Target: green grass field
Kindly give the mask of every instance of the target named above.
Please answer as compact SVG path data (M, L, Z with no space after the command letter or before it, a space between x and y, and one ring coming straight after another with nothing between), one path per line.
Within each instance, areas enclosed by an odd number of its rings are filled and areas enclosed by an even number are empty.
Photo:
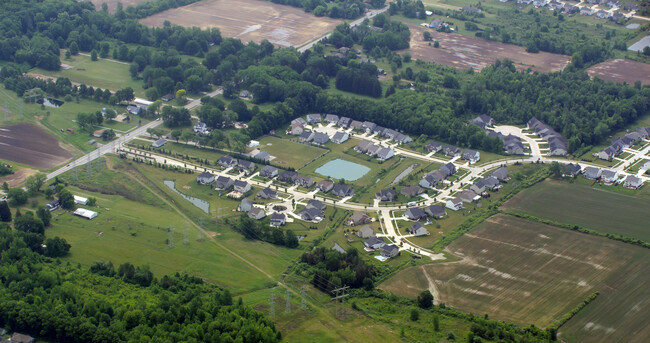
M569 341L637 341L647 336L648 330L644 316L637 312L645 308L650 300L642 285L650 283L650 253L645 249L636 246L558 228L505 215L497 215L487 220L448 246L450 252L463 259L457 262L432 264L410 268L400 272L383 283L380 288L413 297L424 289L434 289L436 301L479 315L489 312L490 318L510 321L523 325L533 324L543 327L549 325L596 290L601 292L600 297L572 320L563 329L572 334ZM593 323L591 327L584 325L589 321Z
M503 208L507 210L528 214L550 220L583 226L600 232L617 234L650 241L650 234L648 230L650 198L646 197L637 197L608 190L621 187L620 186L612 187L603 186L599 188L593 188L580 182L572 183L547 180L520 193L506 203ZM646 186L635 192L648 191Z
M259 149L267 152L272 156L277 157L270 162L276 165L288 168L300 169L315 159L324 154L328 153L328 150L304 144L298 143L296 137L292 138L297 141L292 141L272 136L264 136L259 140L260 144Z

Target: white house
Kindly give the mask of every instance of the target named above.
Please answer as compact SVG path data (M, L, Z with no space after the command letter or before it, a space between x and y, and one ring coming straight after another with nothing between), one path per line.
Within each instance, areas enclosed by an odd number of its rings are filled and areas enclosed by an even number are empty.
M340 144L348 140L349 138L349 134L346 132L339 131L335 133L332 138L331 141L337 144Z
M463 209L463 203L461 199L457 198L453 198L446 201L445 207L455 211L462 209Z
M643 183L642 179L639 178L633 175L628 175L624 182L623 186L627 188L636 189L640 187Z
M467 149L462 155L462 159L470 161L471 163L475 163L479 161L480 159L480 153L477 151L469 149Z

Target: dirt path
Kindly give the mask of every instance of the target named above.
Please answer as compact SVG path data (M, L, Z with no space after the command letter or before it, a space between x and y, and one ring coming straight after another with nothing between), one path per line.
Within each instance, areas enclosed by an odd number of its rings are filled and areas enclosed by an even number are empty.
M425 266L420 267L424 275L428 281L429 286L428 287L429 290L433 296L434 301L434 305L439 305L440 301L439 296L439 292L436 286L434 281L431 277L426 270Z
M0 184L6 182L10 188L18 187L23 185L27 177L35 174L39 171L32 169L28 168L24 168L19 170L13 174L2 177L0 177Z

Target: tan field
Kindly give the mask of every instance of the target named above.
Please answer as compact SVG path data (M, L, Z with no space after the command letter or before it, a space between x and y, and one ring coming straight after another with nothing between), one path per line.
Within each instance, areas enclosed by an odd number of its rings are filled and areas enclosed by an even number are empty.
M563 70L570 61L570 56L542 52L538 53L527 53L523 47L452 33L443 33L416 25L410 24L411 38L409 51L414 58L445 65L460 69L472 68L477 71L492 64L498 59L502 60L507 58L514 62L518 70L524 70L528 68L542 72L551 72ZM434 39L440 42L440 48L434 48L432 43L423 40L423 31L429 31Z
M81 1L85 1L92 2L97 10L101 10L102 3L106 3L108 8L108 12L112 14L116 12L118 2L122 3L124 9L130 6L135 6L141 3L145 2L150 0L78 0Z
M140 20L142 24L152 27L161 27L165 21L169 21L173 24L189 27L196 26L203 28L218 27L224 37L231 37L240 39L244 42L253 41L258 43L266 39L272 43L281 46L299 46L319 38L326 33L333 30L342 21L324 17L317 17L298 8L273 3L261 0L205 0L184 7L168 10Z
M588 74L592 77L597 76L602 79L612 81L616 83L626 82L629 84L633 84L637 81L641 81L642 84L650 84L650 64L622 59L613 59L595 65L587 69Z

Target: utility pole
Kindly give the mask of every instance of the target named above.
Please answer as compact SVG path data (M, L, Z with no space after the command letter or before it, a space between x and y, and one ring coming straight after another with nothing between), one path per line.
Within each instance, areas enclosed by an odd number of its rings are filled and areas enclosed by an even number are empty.
M332 296L332 301L334 301L339 304L336 308L335 311L335 316L339 317L338 316L339 309L344 300L345 296L346 297L350 295L345 293L349 287L350 286L345 286L340 288L334 289L331 292L336 295Z

